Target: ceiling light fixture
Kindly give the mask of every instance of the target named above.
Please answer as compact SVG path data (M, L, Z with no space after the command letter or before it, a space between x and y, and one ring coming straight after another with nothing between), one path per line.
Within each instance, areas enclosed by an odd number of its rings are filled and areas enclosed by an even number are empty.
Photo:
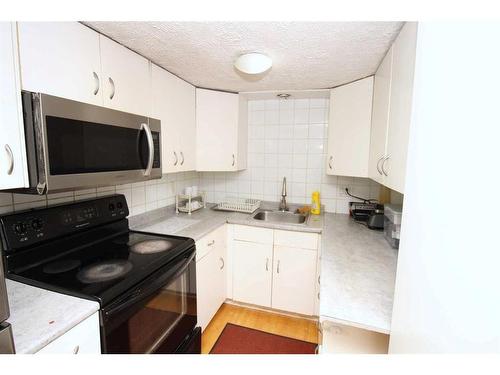
M272 67L272 59L266 55L261 53L253 52L251 53L247 53L239 56L235 62L234 61L234 66L240 71L247 74L257 74L264 73Z
M282 99L287 100L291 95L287 93L280 93L276 95L278 98Z

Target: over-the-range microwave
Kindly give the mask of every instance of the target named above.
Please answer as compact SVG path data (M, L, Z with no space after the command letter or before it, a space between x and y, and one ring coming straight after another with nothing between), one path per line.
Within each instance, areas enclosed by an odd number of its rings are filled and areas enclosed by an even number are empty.
M114 185L143 181L161 177L161 124L159 120L44 94L22 91L22 97L27 158L30 187L16 192L40 194L83 188Z

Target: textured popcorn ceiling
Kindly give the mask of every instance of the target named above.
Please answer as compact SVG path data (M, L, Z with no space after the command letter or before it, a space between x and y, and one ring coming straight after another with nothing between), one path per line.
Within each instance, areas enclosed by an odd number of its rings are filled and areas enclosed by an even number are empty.
M202 87L232 91L296 90L328 88L352 81L373 74L401 27L402 22L84 22L89 26L117 41L198 87ZM241 53L256 51L269 55L273 60L273 68L261 77L244 76L233 68L233 62Z

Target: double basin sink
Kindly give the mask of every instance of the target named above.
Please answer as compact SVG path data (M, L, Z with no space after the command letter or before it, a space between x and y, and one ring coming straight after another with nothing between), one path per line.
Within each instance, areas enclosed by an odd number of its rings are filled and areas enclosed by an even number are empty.
M287 224L302 225L306 225L309 214L303 214L296 211L295 212L272 210L258 210L251 218L255 220L267 222Z

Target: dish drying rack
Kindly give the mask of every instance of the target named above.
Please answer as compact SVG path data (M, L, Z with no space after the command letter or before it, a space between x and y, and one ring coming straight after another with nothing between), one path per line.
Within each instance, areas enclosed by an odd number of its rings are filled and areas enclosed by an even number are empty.
M247 213L252 213L256 211L260 207L261 201L256 199L231 199L221 202L214 207L213 208L214 210L227 211Z
M201 192L195 195L176 194L176 213L182 212L190 214L198 210L206 207L206 203L205 192ZM199 202L199 207L194 208L193 202Z

